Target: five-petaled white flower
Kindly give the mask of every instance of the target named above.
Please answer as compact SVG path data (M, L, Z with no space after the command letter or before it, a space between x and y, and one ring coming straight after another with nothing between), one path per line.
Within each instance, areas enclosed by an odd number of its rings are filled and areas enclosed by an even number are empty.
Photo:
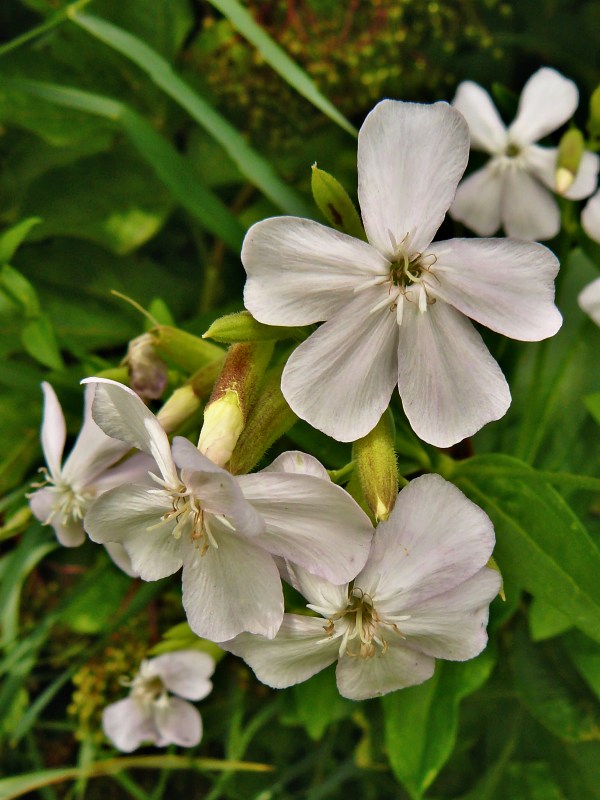
M94 387L89 385L85 391L85 407L82 428L70 454L62 466L61 464L66 437L66 424L59 401L51 385L43 381L42 386L44 394L44 412L41 430L41 441L47 468L42 469L45 479L40 488L29 496L30 506L34 515L44 524L52 526L60 543L67 547L78 547L85 539L83 518L91 503L102 493L125 482L142 480L153 462L148 458L136 456L113 468L131 447L122 442L109 437L93 421L91 411ZM117 565L130 575L135 575L126 554L119 544L110 544L106 549Z
M286 458L281 458L263 472L235 477L212 462L187 440L176 436L172 449L161 425L136 394L120 383L92 378L97 385L93 407L93 417L106 433L153 456L160 470L154 488L127 484L103 494L86 515L84 524L92 540L102 543L113 541L122 542L142 580L155 580L171 575L183 566L183 603L191 628L200 636L216 641L228 639L245 630L274 637L283 618L283 599L280 578L274 557L286 558L337 584L350 580L363 566L368 556L373 529L367 516L344 490L321 477L291 472Z
M378 104L365 120L358 137L358 194L369 244L309 220L291 217L270 218L252 226L245 239L241 256L248 275L245 291L245 305L260 322L275 325L304 325L326 320L289 358L282 376L282 391L293 410L312 425L341 441L353 441L369 433L387 407L396 382L409 423L422 439L437 446L447 447L478 431L485 424L504 415L510 403L510 391L500 369L467 317L511 338L529 341L550 337L560 328L561 317L553 301L558 261L547 248L533 243L502 239L459 239L431 243L452 200L468 159L469 129L460 113L444 103L425 105L386 100Z
M536 142L563 125L575 112L578 102L578 90L574 83L550 68L541 68L529 79L523 88L516 117L508 129L503 123L488 93L476 83L467 80L459 85L453 104L465 117L470 128L471 148L491 154L491 160L459 185L450 215L482 236L493 235L502 225L507 235L525 239L548 239L558 234L561 224L559 207L551 192L559 189L556 182L557 149L537 146ZM599 161L597 155L585 151L574 183L563 193L566 198L576 200L587 197L595 190Z
M164 654L141 663L139 672L129 684L132 688L128 697L104 708L102 720L104 732L118 750L130 753L145 742L161 747L173 744L188 747L198 745L202 736L202 722L199 712L188 700L198 701L206 697L213 688L209 679L214 672L215 662L208 654L191 650L183 650Z
M463 661L480 654L487 642L488 605L499 591L500 573L486 567L495 542L492 524L487 515L452 485L437 475L427 475L413 480L399 495L390 519L378 525L368 563L354 581L346 586L335 586L291 565L289 578L309 601L308 607L320 617L286 614L278 635L272 640L244 633L221 646L244 659L262 682L278 689L304 681L337 660L337 684L341 695L358 701L424 682L433 674L435 658Z

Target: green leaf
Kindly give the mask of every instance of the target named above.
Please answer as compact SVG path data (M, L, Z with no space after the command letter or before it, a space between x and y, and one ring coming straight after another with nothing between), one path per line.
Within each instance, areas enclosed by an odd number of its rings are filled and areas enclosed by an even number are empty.
M341 697L337 688L335 676L335 666L332 666L318 673L308 680L293 687L292 691L294 698L298 722L303 725L310 738L314 741L320 740L331 723L350 716L356 708L355 703Z
M6 83L26 94L37 96L64 107L73 108L108 119L118 123L141 155L170 190L181 205L193 215L208 230L220 238L238 254L244 233L240 224L215 194L202 185L190 171L187 161L142 117L124 104L109 98L54 84L16 79Z
M178 650L191 649L207 653L218 663L227 654L218 645L208 640L200 638L192 631L187 622L183 622L174 626L165 632L162 640L152 647L149 654L154 656L169 652L173 652Z
M235 29L245 37L261 53L265 60L288 84L342 128L354 136L358 135L356 130L319 90L313 81L287 54L252 17L250 13L236 0L208 0L211 4L227 17Z
M547 602L534 597L529 610L529 626L532 639L536 642L551 638L563 633L567 630L572 627L571 620Z
M78 634L96 634L101 633L112 617L117 614L127 593L131 588L131 578L117 569L109 569L98 573L94 580L85 582L75 601L69 605L62 617L62 622Z
M503 789L505 796L511 800L566 800L565 796L555 781L548 764L541 762L526 762L522 763L513 763L508 765L503 783Z
M532 716L558 738L573 742L600 740L600 713L597 702L572 668L569 669L562 650L553 648L548 644L534 645L530 642L523 626L516 630L510 659L517 691L521 700Z
M40 312L40 306L36 291L30 282L19 272L8 264L4 264L0 270L0 290L5 291L12 301L20 306L20 311L28 317L36 317Z
M590 413L596 422L600 425L600 392L583 397L583 401L587 409Z
M27 237L32 228L39 224L42 221L40 217L33 217L23 220L19 223L4 231L0 236L0 264L4 264L12 259L15 252Z
M351 236L366 241L366 236L362 222L352 201L342 185L331 175L325 171L320 169L314 164L312 168L311 179L311 185L314 199L321 212L333 227Z
M600 699L600 646L595 642L577 631L573 631L562 638L561 642L576 668L598 699Z
M488 678L495 663L494 652L489 648L478 657L463 663L438 661L434 676L423 684L393 693L382 698L385 723L385 740L391 766L397 778L406 788L413 799L420 800L450 756L456 742L460 701L483 685Z
M472 458L455 464L451 480L490 515L496 529L496 547L494 556L506 578L552 605L578 627L594 639L600 642L600 580L600 551L578 518L561 495L549 485L545 477L521 462L508 456L491 455Z
M268 162L247 144L243 136L206 101L194 92L173 70L170 64L155 51L137 38L106 21L90 15L76 13L71 15L71 19L82 28L135 63L170 97L183 108L221 144L245 177L255 185L278 207L288 213L307 217L307 209L299 197L276 174Z
M29 354L43 365L56 370L64 370L64 363L58 345L51 321L46 314L42 314L37 319L29 321L22 330L21 337L24 348Z

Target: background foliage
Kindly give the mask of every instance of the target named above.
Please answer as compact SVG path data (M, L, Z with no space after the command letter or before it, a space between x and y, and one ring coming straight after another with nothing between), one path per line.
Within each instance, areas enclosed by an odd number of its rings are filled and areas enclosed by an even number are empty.
M566 321L559 335L547 342L523 345L484 334L510 382L514 400L507 417L481 431L467 446L442 454L413 438L396 405L397 447L404 476L432 469L453 481L492 517L497 533L496 558L504 575L506 600L493 601L489 648L472 662L439 664L434 678L422 685L359 705L338 697L330 669L299 686L277 694L258 684L243 663L228 656L218 664L215 692L201 705L206 737L192 755L148 751L118 761L98 728L100 708L123 693L118 680L146 654L195 644L182 619L178 582L132 583L91 543L73 551L59 548L50 530L32 521L24 497L40 457L41 380L56 386L74 435L80 422L80 378L101 372L127 381L126 343L149 327L146 319L110 290L121 292L149 310L156 320L199 335L220 315L240 309L244 274L237 254L249 224L278 212L321 218L310 196L310 165L316 161L352 191L356 183L355 129L380 97L424 101L450 99L459 80L470 78L490 88L509 119L524 80L540 65L553 66L578 83L581 99L577 122L585 127L588 99L600 78L596 33L600 26L599 3L568 0L505 2L494 0L374 0L370 3L293 0L92 0L9 0L0 5L0 423L0 646L0 799L35 791L46 800L62 797L154 798L174 795L211 798L337 798L351 787L358 797L471 800L575 800L600 798L600 494L598 428L600 421L600 332L576 306L577 293L598 274L600 249L579 230L576 209L565 205L563 232L551 245L562 261L557 300ZM270 456L293 446L313 453L331 470L348 463L351 450L298 423L271 449ZM165 350L171 392L194 371ZM201 415L186 430L196 435Z

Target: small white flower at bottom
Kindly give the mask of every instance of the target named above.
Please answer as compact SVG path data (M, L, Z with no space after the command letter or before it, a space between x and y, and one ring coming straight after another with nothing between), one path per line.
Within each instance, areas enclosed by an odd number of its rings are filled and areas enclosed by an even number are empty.
M209 678L214 673L215 662L208 654L191 650L183 650L164 654L152 659L143 661L137 674L129 684L131 688L129 697L108 706L104 709L102 721L104 733L118 750L130 753L145 742L161 747L173 744L188 747L196 746L202 738L202 722L199 712L188 700L200 700L207 696L213 688Z
M500 573L486 567L495 542L492 523L485 513L448 482L436 475L426 475L412 481L400 494L390 518L378 526L366 566L352 583L339 587L290 565L290 580L309 601L308 607L320 617L286 614L281 629L274 639L244 633L220 646L243 658L261 681L277 689L302 682L337 660L336 680L342 696L359 701L423 682L432 676L436 658L461 661L476 657L487 644L488 605L500 589Z

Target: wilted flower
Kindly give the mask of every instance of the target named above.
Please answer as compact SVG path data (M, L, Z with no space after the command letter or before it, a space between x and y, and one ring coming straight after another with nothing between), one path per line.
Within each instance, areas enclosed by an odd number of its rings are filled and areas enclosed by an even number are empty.
M373 429L388 405L396 382L409 423L421 438L437 446L447 447L476 432L485 424L504 415L510 403L510 392L501 371L467 317L512 338L528 341L551 337L560 327L561 317L553 302L558 260L542 245L503 239L460 239L431 243L452 200L468 158L469 133L462 115L444 103L422 105L387 100L379 103L366 119L359 133L358 154L359 199L369 244L309 220L292 217L271 218L255 224L247 233L241 256L248 275L244 303L257 320L271 325L304 325L326 320L289 358L282 376L282 391L293 410L312 425L341 441L356 441Z
M115 488L101 497L87 513L84 526L93 540L102 543L116 541L123 544L142 580L155 580L171 575L183 566L183 602L191 628L199 635L219 642L246 630L272 637L278 631L283 615L283 598L278 570L273 556L285 557L334 582L343 583L355 575L366 563L373 529L366 515L343 489L314 475L294 474L276 465L260 473L236 477L214 464L185 438L175 437L172 451L165 433L155 417L132 390L111 381L92 379L97 385L93 409L94 417L104 431L153 456L161 473L154 477L155 486L128 485Z
M93 385L86 387L84 417L81 430L70 454L62 466L61 464L66 437L66 424L59 401L51 385L45 382L41 384L44 394L44 412L41 433L42 447L47 467L42 469L45 479L40 488L29 496L30 506L34 515L44 524L52 526L59 541L63 546L74 547L81 545L85 539L83 518L91 503L102 493L113 487L129 481L141 480L153 463L150 459L138 455L115 467L108 469L122 458L131 446L108 436L93 421L91 411L94 389ZM115 562L125 571L132 575L126 554L118 547L109 546L107 550Z
M415 479L401 491L389 519L378 526L367 565L351 584L339 587L290 565L290 580L309 601L308 608L320 616L286 614L280 630L273 640L244 633L220 646L245 659L261 681L277 689L304 681L337 660L337 684L341 695L358 701L426 681L433 673L436 658L458 661L471 659L483 650L487 641L488 605L498 592L501 580L498 572L486 567L495 542L492 524L487 515L454 486L435 474Z
M558 191L556 172L558 148L538 147L535 143L564 124L575 112L578 102L578 91L575 84L551 68L541 68L529 79L523 88L516 117L508 129L503 123L488 93L476 83L467 80L459 85L453 104L465 117L470 128L471 148L491 154L490 161L463 181L458 189L449 213L481 236L492 235L502 226L508 235L524 239L548 239L560 232L560 208L551 193ZM589 196L595 190L599 161L595 154L584 152L575 179L563 194L569 199L577 200Z
M121 752L131 752L145 742L161 747L173 744L188 747L198 745L202 736L202 722L199 712L188 700L198 701L206 697L212 689L210 679L215 667L214 661L207 653L191 650L183 650L164 654L141 663L139 672L129 684L131 688L129 697L108 706L104 710L102 719L104 733Z

